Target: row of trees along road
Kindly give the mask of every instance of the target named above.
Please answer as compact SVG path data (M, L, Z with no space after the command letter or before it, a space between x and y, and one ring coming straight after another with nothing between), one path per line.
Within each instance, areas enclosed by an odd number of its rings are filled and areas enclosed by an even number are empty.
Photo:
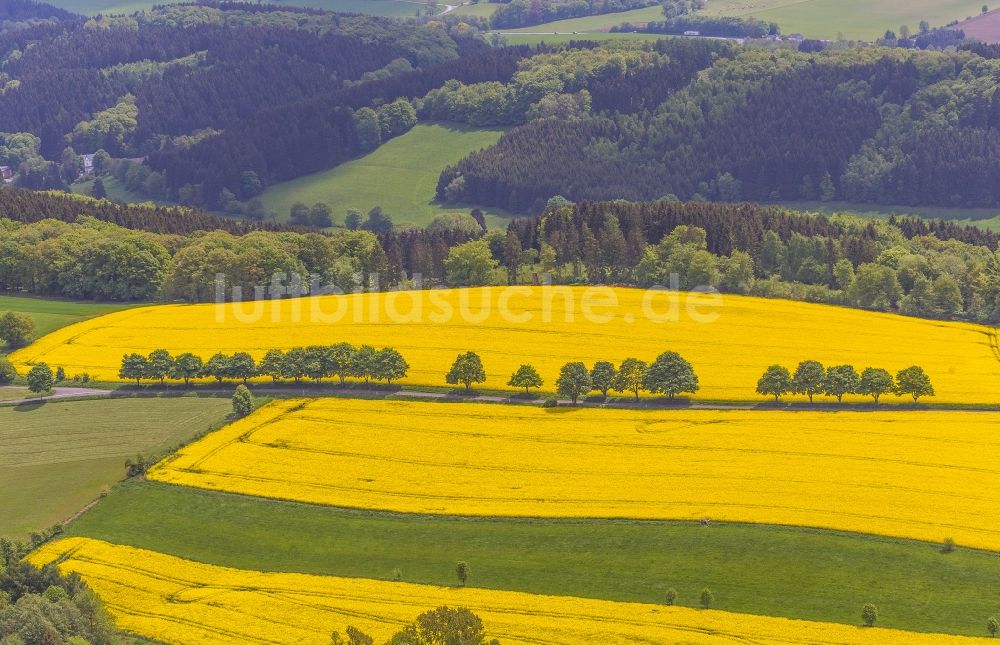
M220 383L227 379L245 382L254 377L269 376L275 382L291 378L296 384L307 378L318 382L327 377L337 376L343 385L349 377L362 379L366 384L373 380L391 383L406 376L409 365L396 349L389 347L377 349L369 345L355 347L348 343L340 343L330 346L314 346L292 349L285 352L275 349L268 350L258 364L248 352L240 352L230 355L219 352L205 360L189 351L175 357L163 349L158 349L145 356L135 353L123 355L118 378L134 380L138 386L142 379L157 380L162 384L168 379L181 380L186 384L196 378L213 378Z
M912 366L899 371L895 377L886 369L868 367L859 374L853 366L845 364L826 368L818 361L808 360L800 362L793 375L786 367L779 365L770 365L759 380L756 389L757 393L774 397L776 402L785 394L805 394L811 403L815 395L835 396L840 403L846 394L856 394L873 397L875 404L884 394L910 395L915 403L921 396L933 396L935 392L929 377L920 366Z
M626 358L617 369L610 361L599 361L589 370L583 362L570 362L563 366L556 381L557 395L570 398L575 405L580 398L592 391L600 391L606 399L609 391L630 392L638 399L640 391L644 390L656 394L661 394L671 399L682 393L695 393L699 388L698 378L691 365L676 352L664 352L651 365L635 358ZM486 382L486 372L479 354L470 351L459 355L446 375L446 383L454 385L462 384L469 391L474 384ZM507 384L512 387L524 388L526 394L533 388L541 388L545 382L532 364L522 364L511 376Z

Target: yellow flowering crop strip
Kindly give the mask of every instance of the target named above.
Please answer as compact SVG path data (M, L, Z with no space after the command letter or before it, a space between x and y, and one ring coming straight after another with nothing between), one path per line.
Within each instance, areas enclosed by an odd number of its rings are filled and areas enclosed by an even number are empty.
M715 520L809 526L936 541L951 537L959 544L1000 551L1000 529L987 509L1000 507L1000 413L941 411L913 412L801 412L730 410L545 409L539 406L326 398L275 401L248 417L209 435L155 466L149 477L176 484L345 507L450 515Z
M422 612L443 605L467 607L482 617L490 635L506 645L578 645L586 643L633 645L637 643L687 643L693 645L721 645L739 642L782 644L805 643L832 645L958 645L988 642L984 639L916 633L674 607L536 595L515 592L451 588L373 580L247 571L202 564L150 551L82 538L70 538L46 545L30 557L36 565L57 561L64 572L78 572L103 600L122 629L159 641L182 644L329 643L329 632L354 625L383 642Z
M489 377L483 387L502 388L519 364L531 362L547 381L543 390L552 391L560 366L570 361L620 360L632 356L649 361L666 349L679 352L692 363L701 380L700 398L758 400L754 387L766 367L777 362L793 369L800 360L815 359L827 365L850 363L858 367L877 366L894 372L914 364L925 367L937 390L936 402L1000 404L1000 350L995 329L976 325L925 320L816 304L725 295L720 304L712 296L645 291L621 288L517 287L364 294L253 302L240 305L167 305L121 311L64 328L13 354L13 361L22 372L40 360L74 373L87 372L101 380L116 380L122 354L164 348L176 354L190 351L207 358L217 352L250 351L258 360L266 350L344 342L396 347L412 366L405 384L444 386L444 375L458 353L471 350L481 354Z

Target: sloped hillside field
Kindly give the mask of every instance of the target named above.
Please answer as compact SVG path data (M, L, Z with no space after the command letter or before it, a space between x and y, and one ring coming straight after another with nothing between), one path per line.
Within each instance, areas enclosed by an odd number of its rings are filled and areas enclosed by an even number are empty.
M158 553L81 538L69 538L45 546L30 557L37 564L56 562L63 571L80 573L99 594L122 627L165 642L202 643L328 643L330 632L353 624L384 642L401 626L431 606L464 605L483 618L489 636L513 645L548 643L600 643L610 645L641 643L688 643L694 645L719 645L737 642L772 643L776 644L813 642L834 645L924 644L957 645L987 640L848 626L636 603L629 603L358 579L245 571L196 563Z
M621 360L631 356L650 361L663 351L677 351L693 365L702 386L695 398L717 400L757 400L756 381L767 366L778 362L792 368L800 361L813 358L827 365L850 364L885 368L893 372L915 364L925 368L936 389L935 403L997 404L1000 390L1000 355L995 328L971 324L935 321L814 304L736 296L599 287L520 287L353 294L242 303L156 306L120 312L64 328L11 355L21 371L40 361L106 380L116 380L123 353L166 349L174 353L193 352L206 358L217 352L247 351L259 359L270 348L284 349L341 342L396 347L411 366L404 384L443 386L445 373L458 353L472 350L481 354L488 377L484 388L505 388L510 375L523 362L534 364L545 381L544 391L552 391L560 366L569 361Z
M652 411L618 409L549 410L537 407L363 400L318 399L278 401L186 448L158 465L150 477L170 483L337 506L418 513L487 516L718 520L808 526L937 541L951 535L961 545L1000 550L1000 532L982 508L1000 504L1000 466L993 457L1000 449L1000 414L972 412L800 412L728 410Z

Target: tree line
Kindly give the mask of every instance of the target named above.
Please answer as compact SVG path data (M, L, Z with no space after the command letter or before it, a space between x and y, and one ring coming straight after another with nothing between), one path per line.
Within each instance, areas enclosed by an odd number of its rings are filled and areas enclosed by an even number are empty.
M900 370L894 377L887 369L868 367L860 373L851 365L838 365L825 368L820 362L813 360L800 362L793 374L788 368L780 365L769 366L759 380L756 389L757 393L773 397L776 402L783 396L789 394L806 395L812 404L815 395L835 397L839 404L845 395L854 394L872 397L876 406L883 395L910 396L915 404L921 397L934 396L934 389L928 374L919 366L913 366Z
M505 208L519 213L538 212L554 194L576 201L617 199L648 200L673 195L683 200L740 201L836 200L899 205L990 206L999 205L1000 99L996 82L982 58L968 51L946 52L877 48L822 52L766 51L744 48L711 64L709 70L669 93L647 111L626 115L615 110L593 111L573 119L537 119L506 132L494 146L474 153L442 172L437 193L443 200L447 186L456 186L452 199ZM659 70L643 72L647 84L655 84ZM931 97L940 95L953 97L940 103Z
M275 383L288 379L298 384L305 379L318 383L325 378L337 377L343 387L349 378L359 378L365 383L384 381L389 384L406 376L409 365L398 351L391 347L377 349L369 345L355 347L346 342L328 346L312 346L285 350L269 349L258 362L247 352L239 352L229 355L219 352L204 360L198 355L188 352L174 356L164 349L154 350L146 356L136 353L124 354L118 374L120 379L135 380L137 387L143 379L157 381L162 385L169 379L183 382L187 386L193 379L210 378L220 384L228 380L246 383L254 377L269 376Z

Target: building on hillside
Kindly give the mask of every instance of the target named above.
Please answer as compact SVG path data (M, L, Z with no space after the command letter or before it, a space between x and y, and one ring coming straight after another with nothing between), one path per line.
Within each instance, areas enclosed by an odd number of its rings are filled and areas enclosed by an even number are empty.
M85 154L81 156L82 159L83 171L82 171L84 175L89 175L93 173L93 166L94 154Z
M12 169L8 166L0 166L0 176L4 184L8 184L13 183L14 179L14 174Z
M700 31L690 30L689 31L685 31L684 34L686 36L700 36Z

